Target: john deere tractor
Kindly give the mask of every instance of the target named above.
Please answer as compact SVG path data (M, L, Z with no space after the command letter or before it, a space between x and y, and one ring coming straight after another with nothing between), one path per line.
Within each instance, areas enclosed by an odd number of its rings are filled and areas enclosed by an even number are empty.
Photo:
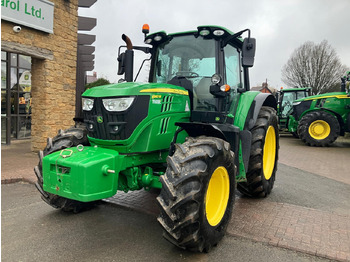
M308 96L312 88L308 87L306 88L289 88L287 89L281 88L281 90L277 92L277 99L278 103L277 108L277 113L279 121L279 125L280 131L288 131L288 120L289 116L292 112L293 106L293 102L298 99L304 98ZM298 137L296 131L291 134L296 137Z
M350 80L350 72L347 72L345 76L341 78L341 92L335 92L312 96L297 100L293 102L293 112L289 117L288 128L289 132L297 132L301 140L309 146L329 146L340 136L344 136L346 132L350 132L350 89L346 93L346 85Z
M224 235L233 210L236 184L242 194L254 197L264 197L270 194L274 184L278 159L279 141L275 99L272 95L250 91L248 69L253 66L256 42L248 29L235 33L218 26L200 26L195 30L186 32L169 34L163 31L151 34L144 28L146 46L133 46L129 38L123 34L127 46L120 48L118 74L124 74L124 80L119 83L91 88L82 94L84 120L68 130L60 131L54 139L49 138L45 150L39 153L39 164L34 168L39 181L36 185L44 201L55 208L76 212L92 207L96 201L111 197L119 191L161 189L157 199L160 209L159 221L164 230L164 237L180 248L196 251L208 251L219 242ZM149 83L134 82L133 58L135 49L151 56ZM242 39L241 35L248 31L248 38Z

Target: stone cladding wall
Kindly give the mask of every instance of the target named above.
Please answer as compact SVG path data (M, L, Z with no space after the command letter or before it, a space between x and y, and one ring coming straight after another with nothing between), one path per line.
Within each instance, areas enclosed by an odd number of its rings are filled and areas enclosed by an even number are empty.
M56 135L58 130L68 128L74 124L75 108L76 76L77 42L78 18L78 0L51 0L54 4L54 22L53 35L27 27L21 25L22 29L19 33L14 33L13 28L16 24L1 20L1 34L2 46L19 46L19 53L29 55L32 53L42 53L44 57L36 56L32 56L32 151L42 150L45 146L47 137L52 137Z

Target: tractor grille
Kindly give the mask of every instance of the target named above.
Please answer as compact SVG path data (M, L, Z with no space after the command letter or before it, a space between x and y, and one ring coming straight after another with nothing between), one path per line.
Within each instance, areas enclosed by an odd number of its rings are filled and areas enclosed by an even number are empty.
M124 140L129 138L135 129L142 120L146 118L148 114L149 102L149 96L137 96L133 102L130 108L125 111L121 112L110 112L105 109L102 102L102 98L95 98L93 110L89 111L84 111L84 121L87 127L89 136L94 138L106 140Z
M161 112L166 112L171 110L171 106L173 101L174 96L164 96L163 98Z
M168 131L167 130L169 123L170 117L165 118L161 119L160 128L159 134L160 132L160 134L164 134Z

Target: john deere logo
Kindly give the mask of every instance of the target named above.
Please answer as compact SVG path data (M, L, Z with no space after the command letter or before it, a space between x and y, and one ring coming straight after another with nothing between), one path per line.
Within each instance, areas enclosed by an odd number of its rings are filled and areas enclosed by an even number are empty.
M97 122L99 123L103 123L103 117L101 116L97 116Z

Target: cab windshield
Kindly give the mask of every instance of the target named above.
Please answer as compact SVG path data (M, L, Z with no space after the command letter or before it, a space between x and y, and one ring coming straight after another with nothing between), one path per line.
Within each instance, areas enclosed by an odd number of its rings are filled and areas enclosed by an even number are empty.
M281 108L282 108L281 112L282 117L287 117L292 109L293 100L294 101L298 99L304 98L307 96L307 92L305 91L296 91L294 92L284 92L281 104Z
M215 50L216 41L213 39L204 39L201 37L196 37L193 35L175 36L168 42L161 45L158 49L157 60L156 59L154 82L159 83L167 83L181 86L188 90L193 101L194 109L200 108L199 104L207 104L208 107L215 107L215 103L213 95L209 91L211 83L211 76L216 73L216 61Z
M224 58L226 67L219 68L218 58L216 54L219 42L213 39L205 39L201 36L197 37L193 35L183 35L181 36L173 36L171 40L162 44L158 47L154 67L153 82L160 83L166 83L181 86L188 90L192 104L193 110L208 111L222 111L218 106L218 102L210 92L211 78L215 73L220 74L225 77L224 81L231 86L232 90L231 99L236 89L241 81L239 66L239 54L235 47L227 45L224 49L225 54Z

